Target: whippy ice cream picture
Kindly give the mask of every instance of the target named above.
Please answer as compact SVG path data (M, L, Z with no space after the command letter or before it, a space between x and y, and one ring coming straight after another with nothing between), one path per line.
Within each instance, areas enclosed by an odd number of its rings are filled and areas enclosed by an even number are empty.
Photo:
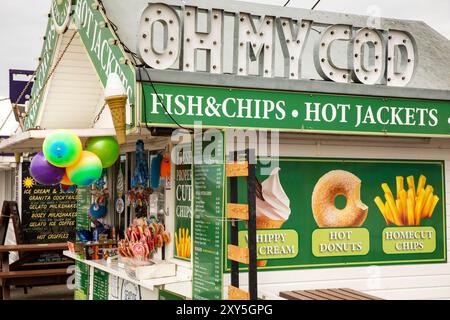
M274 270L365 265L413 263L437 263L446 261L445 242L446 238L443 167L442 161L364 159L282 158L273 163L267 158L261 159L257 164L256 213L258 266L261 270ZM239 222L239 246L247 246L247 224ZM242 197L247 191L243 185L238 188ZM231 270L228 263L225 270Z

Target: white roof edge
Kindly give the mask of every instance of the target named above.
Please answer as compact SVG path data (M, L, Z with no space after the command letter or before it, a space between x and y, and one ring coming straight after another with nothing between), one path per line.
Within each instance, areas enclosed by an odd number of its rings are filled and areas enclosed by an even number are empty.
M52 133L59 130L29 130L31 131L22 132L0 142L0 152L33 152L40 149L45 138ZM84 138L104 136L115 136L115 129L111 128L112 129L69 129L82 139Z

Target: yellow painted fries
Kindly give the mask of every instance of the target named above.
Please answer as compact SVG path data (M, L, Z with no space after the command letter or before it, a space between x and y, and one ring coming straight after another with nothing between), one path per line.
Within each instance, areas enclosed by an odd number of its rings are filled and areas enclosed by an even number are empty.
M178 257L186 258L190 258L191 256L191 237L188 228L180 228L179 227L178 232L175 232L175 236L176 252Z
M395 197L387 183L383 183L381 187L384 193L385 201L378 195L374 200L385 220L387 225L393 224L399 226L419 226L422 219L431 218L439 200L438 196L433 194L434 190L431 185L426 185L426 177L421 174L416 187L413 175L406 178L407 190L405 188L404 181L404 177L396 176L396 192Z

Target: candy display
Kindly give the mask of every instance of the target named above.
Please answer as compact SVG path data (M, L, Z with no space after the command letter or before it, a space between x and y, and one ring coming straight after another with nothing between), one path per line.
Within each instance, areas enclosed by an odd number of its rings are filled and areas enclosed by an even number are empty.
M112 166L116 162L118 158L120 153L120 149L119 145L117 141L114 137L95 137L89 139L86 144L86 150L91 152L97 155L100 159L102 163L103 168L108 168Z
M77 185L82 187L89 186L100 178L102 174L102 164L100 160L96 155L91 152L87 151L83 151L81 158L74 166L67 168L67 174L70 180Z
M42 152L39 152L32 160L30 168L30 172L33 178L39 183L43 185L55 185L59 183L63 178L65 174L65 169L57 167L49 163Z
M144 262L150 260L158 249L170 243L171 239L170 234L165 229L164 225L152 220L148 220L144 218L139 219L135 219L130 227L126 230L125 239L119 241L118 245L119 251L119 255L122 257Z
M66 130L60 130L51 134L44 140L43 147L43 152L47 161L55 166L64 168L72 166L76 164L79 160L82 154L82 144L80 139L73 132Z

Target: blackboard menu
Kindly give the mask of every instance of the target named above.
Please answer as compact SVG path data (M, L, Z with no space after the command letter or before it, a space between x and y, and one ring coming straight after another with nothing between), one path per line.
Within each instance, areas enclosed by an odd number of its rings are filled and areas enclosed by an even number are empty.
M31 164L26 162L22 164L22 200L21 204L22 214L22 228L25 243L57 243L75 240L76 229L77 203L77 191L64 193L60 190L60 186L43 186L38 184L31 176L29 169Z
M89 270L90 270L89 266L81 262L77 261L76 260L75 267L75 300L88 300L89 298L89 284L90 280L89 276Z
M199 147L195 143L194 150L194 159L199 159L199 154L203 159L202 163L194 162L193 177L194 188L193 251L193 300L222 300L223 279L222 244L223 239L225 172L224 165L224 155L223 136L221 141L216 141L215 153L210 155L205 151L212 149L205 143Z
M100 300L104 301L109 299L109 275L108 273L98 269L94 269L93 282L93 300Z

